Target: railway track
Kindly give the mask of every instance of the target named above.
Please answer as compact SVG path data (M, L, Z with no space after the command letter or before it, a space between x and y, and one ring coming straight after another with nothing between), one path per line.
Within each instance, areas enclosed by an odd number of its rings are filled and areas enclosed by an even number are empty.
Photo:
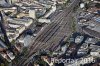
M53 29L58 28L56 26L59 25L59 23L55 23L55 22L52 23L47 26L47 28L42 32L43 33L37 36L37 37L35 38L36 41L35 42L33 41L33 43L32 46L29 49L28 51L31 53L28 53L28 55L24 56L28 58L35 52L32 51L30 51L36 49L39 45L43 45L43 43L42 42L43 42L43 37L46 37L51 32L53 31ZM61 16L61 18L63 18L63 16L65 13L62 12L62 13L58 14L59 16ZM18 66L21 66L22 63L25 62L25 60L21 62L23 62L18 65ZM58 19L57 20L55 20L57 22ZM63 14L62 13L63 13ZM60 17L59 17L60 18ZM56 18L55 18L56 19ZM60 19L61 20L61 19ZM42 40L42 41L41 40ZM41 42L40 42L41 41Z
M33 46L31 46L30 51L32 49L34 50L34 49L36 49L37 47L42 47L42 45L44 45L46 42L45 41L51 38L50 37L55 33L56 30L59 29L60 26L59 25L61 24L65 24L66 22L63 21L65 17L67 17L67 15L71 12L71 10L73 10L73 8L75 7L75 5L78 5L76 3L78 3L78 0L76 0L69 6L69 8L66 9L62 13L58 14L58 16L55 17L55 19L53 20L53 23L50 24L49 26L51 27L46 28L46 30L40 36L38 36L38 38L36 39L36 42L33 43ZM44 42L44 44L41 44L41 41L43 43ZM30 57L31 51L29 55ZM53 24L51 25L51 24ZM46 30L48 30L46 31ZM50 35L52 35L50 36ZM38 43L38 42L40 42ZM62 25L61 25L62 26ZM56 41L55 41L56 42ZM33 48L34 48L34 49ZM33 51L34 52L34 51Z
M62 24L58 25L60 26L60 29L59 29L52 34L51 36L51 34L47 37L48 38L44 40L44 43L47 43L43 45L42 48L43 50L43 48L47 49L51 49L51 46L54 44L54 45L59 44L60 40L65 36L67 35L65 30L69 29L67 28L69 27L65 28L64 29L65 24L67 27L68 25L66 25L67 21L68 20L67 17L63 19L63 23L64 22L62 26ZM70 13L68 16L70 16L72 14ZM55 41L59 43L53 43L56 42ZM66 21L66 22L65 23L65 21Z
M34 53L35 52L39 50L40 49L47 49L45 50L49 49L54 50L59 46L59 43L63 37L67 35L68 36L66 33L70 32L68 33L71 33L71 31L69 32L70 28L71 27L67 27L71 25L69 25L71 19L69 18L75 6L78 4L79 0L74 0L73 3L70 4L68 8L65 9L54 18L55 19L51 21L53 22L47 26L42 32L42 33L39 34L32 43L32 44L28 51L29 53L24 56L27 58L31 57ZM27 60L22 60L22 62L18 64L18 66L22 66L25 65L26 61L29 61ZM23 65L21 64L24 63Z
M37 48L38 45L44 45L40 43L37 43L41 41L41 42L44 42L45 39L47 39L47 36L49 36L50 34L53 34L60 26L58 26L61 22L64 17L67 17L65 16L65 12L62 12L62 14L60 15L60 17L58 17L58 19L55 20L54 21L53 23L52 23L46 28L46 30L44 30L44 32L42 34L40 34L40 36L37 37L37 39L35 39L37 41L33 43L33 45L31 46L30 51L33 47L34 49ZM37 44L39 44L37 45ZM58 15L59 16L59 15ZM36 45L37 45L37 46Z

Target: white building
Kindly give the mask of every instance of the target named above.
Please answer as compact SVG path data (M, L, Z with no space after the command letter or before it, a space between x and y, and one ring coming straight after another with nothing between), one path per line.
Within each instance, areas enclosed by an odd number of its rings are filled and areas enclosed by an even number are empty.
M36 19L36 11L34 10L29 10L29 17L34 18L32 19Z
M29 42L32 42L31 36L30 35L26 35L28 36L25 36L24 41L24 46L27 47L32 43Z
M84 2L83 4L82 2L80 5L80 8L84 8L85 6Z
M9 51L7 51L7 55L9 56L12 61L15 57L13 53Z
M83 41L84 37L85 36L77 36L75 39L75 43L81 43Z
M27 47L30 46L31 43L29 43L33 41L32 40L33 37L29 35L25 35L27 36L23 36L18 39L17 38L17 42L23 45L23 47ZM19 49L19 48L18 47L18 49Z
M15 40L16 40L17 37L25 30L25 26L21 25L18 25L20 26L16 28L16 25L14 29L12 27L12 30L8 29L6 29L7 33L7 35L10 41Z
M0 52L0 55L9 62L11 62L15 57L13 53L9 51L6 51L6 53L4 52ZM5 43L0 40L0 48L8 49L6 48L8 48L5 44Z
M98 57L99 56L100 58L100 52L96 51L91 51L90 54L92 56Z
M18 24L25 25L26 28L32 24L33 22L33 20L31 19L20 19L14 18L16 19L11 19L7 21L10 23Z
M91 45L93 46L91 47L92 49L90 53L90 55L96 57L100 57L100 47L95 45Z
M67 45L65 45L61 47L61 50L64 54L67 48Z
M38 22L43 23L51 23L50 19L40 18L42 19L38 19Z

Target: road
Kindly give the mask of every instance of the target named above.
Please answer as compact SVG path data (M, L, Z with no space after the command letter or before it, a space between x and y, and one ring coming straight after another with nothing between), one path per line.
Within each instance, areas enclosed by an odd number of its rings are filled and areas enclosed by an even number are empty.
M72 21L71 16L72 12L74 8L79 2L79 0L75 0L69 5L70 6L65 9L55 17L54 18L52 21L52 23L46 26L45 29L44 29L40 32L32 43L32 44L29 49L27 55L26 53L25 58L29 58L36 52L40 50L44 50L42 49L53 51L57 49L57 47L61 44L59 44L64 36L68 36L67 37L71 35L72 31L71 27L72 28L71 24L72 26L71 21ZM25 60L27 59L22 59L21 62L19 62L17 66L25 66L25 65L29 60L30 59Z

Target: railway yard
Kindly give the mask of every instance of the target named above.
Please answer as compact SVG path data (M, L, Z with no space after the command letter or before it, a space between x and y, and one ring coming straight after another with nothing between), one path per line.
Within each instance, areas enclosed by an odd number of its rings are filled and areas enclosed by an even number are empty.
M74 7L77 6L78 2L79 4L79 0L74 0L68 7L61 12L55 17L54 18L52 21L53 22L49 24L42 30L43 31L39 33L32 43L32 44L28 50L29 54L28 52L27 55L24 57L28 58L32 56L33 54L39 50L48 50L52 51L56 50L58 46L59 46L61 41L65 36L68 37L72 34L72 22L71 24L72 20L71 22L72 18L72 15ZM28 60L27 58L27 60L23 60L23 62L19 64L22 64L24 62ZM17 65L19 66L21 65Z
M100 66L100 26L100 1L98 0L1 0L0 3L0 18L1 16L0 23L0 66Z

